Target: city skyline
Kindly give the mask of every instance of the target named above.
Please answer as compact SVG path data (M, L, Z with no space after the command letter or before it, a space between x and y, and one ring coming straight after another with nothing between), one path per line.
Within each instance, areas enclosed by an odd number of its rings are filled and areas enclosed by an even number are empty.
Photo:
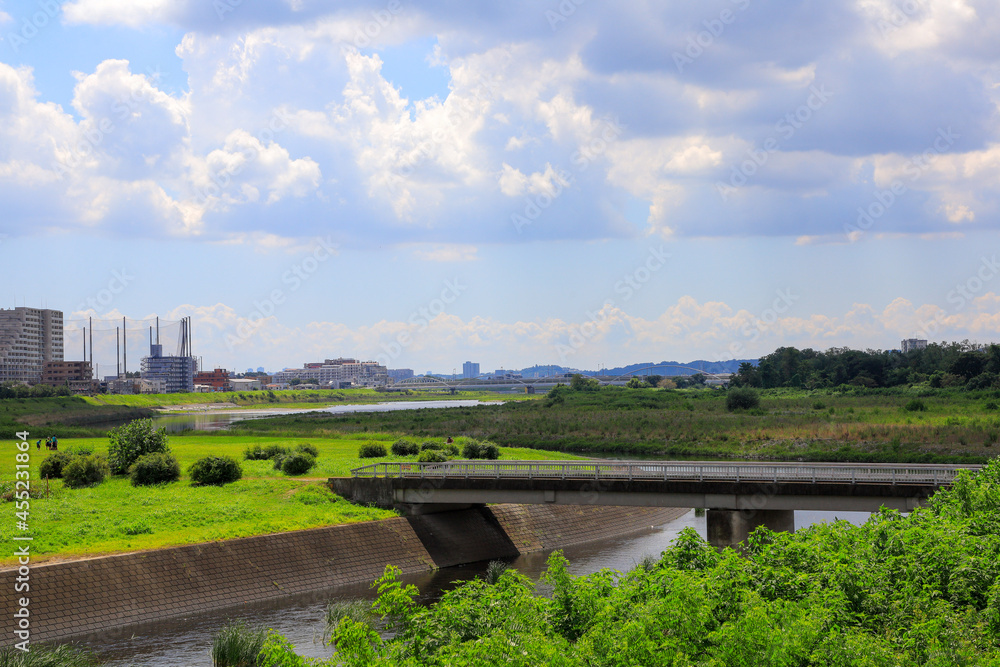
M209 366L274 368L336 352L398 368L451 369L472 358L487 369L547 364L590 369L644 358L725 359L758 357L782 346L885 348L903 339L991 341L1000 333L996 258L999 77L994 30L1000 7L978 0L897 5L885 0L793 10L744 0L643 4L511 3L486 7L396 1L218 3L0 0L0 202L0 255L8 269L0 305L60 308L68 319L191 318L196 352Z

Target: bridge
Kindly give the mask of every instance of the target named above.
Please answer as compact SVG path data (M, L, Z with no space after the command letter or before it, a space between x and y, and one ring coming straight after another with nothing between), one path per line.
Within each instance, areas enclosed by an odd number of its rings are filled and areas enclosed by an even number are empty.
M497 378L490 374L481 374L474 378L451 379L446 380L433 376L419 376L405 379L378 389L385 392L402 391L409 389L438 389L452 393L459 391L488 391L525 390L533 394L535 389L549 389L559 384L569 384L572 373L566 373L541 377L518 378L507 376ZM620 375L597 375L582 373L584 377L597 380L601 386L610 385L624 386L632 377L643 377L651 374L652 370L668 368L688 370L706 376L706 382L710 384L724 384L728 379L728 373L722 376L694 367L675 364L654 364ZM669 378L687 376L665 376Z
M978 466L906 464L848 464L677 462L667 461L452 461L444 463L379 463L353 469L351 478L336 478L329 480L334 492L361 502L400 507L412 513L438 512L491 503L644 506L706 508L710 542L721 546L738 544L759 524L775 530L794 531L794 510L878 511L881 507L906 511L916 508L938 489L949 486L961 469L977 470Z

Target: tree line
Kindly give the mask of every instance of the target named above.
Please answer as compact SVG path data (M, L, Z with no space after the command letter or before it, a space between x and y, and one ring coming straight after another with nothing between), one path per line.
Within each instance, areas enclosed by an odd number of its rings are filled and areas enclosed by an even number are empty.
M1000 344L979 345L966 340L961 342L927 344L926 348L905 352L894 350L855 350L847 348L834 348L821 352L809 348L801 350L791 347L782 347L759 359L757 366L745 361L731 379L730 385L763 388L787 387L813 389L845 385L872 388L924 384L936 388L949 387L973 390L1000 389Z

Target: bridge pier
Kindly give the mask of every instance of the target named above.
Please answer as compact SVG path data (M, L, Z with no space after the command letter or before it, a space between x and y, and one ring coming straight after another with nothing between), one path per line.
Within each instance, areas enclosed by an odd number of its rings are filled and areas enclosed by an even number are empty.
M751 532L759 526L763 525L773 531L794 532L794 510L741 510L709 509L706 514L708 542L717 548L730 547L735 547L746 540Z

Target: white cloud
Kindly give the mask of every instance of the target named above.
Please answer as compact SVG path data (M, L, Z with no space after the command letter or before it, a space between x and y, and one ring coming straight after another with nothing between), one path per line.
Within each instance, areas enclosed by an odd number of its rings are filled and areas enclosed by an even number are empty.
M471 245L453 244L446 244L414 249L415 256L421 260L433 262L466 262L478 259L477 255L478 251L477 247Z

